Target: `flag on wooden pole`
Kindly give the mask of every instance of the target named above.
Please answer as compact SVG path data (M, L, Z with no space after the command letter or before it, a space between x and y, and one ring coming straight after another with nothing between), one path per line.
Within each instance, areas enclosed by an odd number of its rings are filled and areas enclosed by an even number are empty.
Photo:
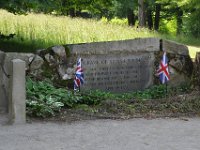
M157 70L157 74L159 77L160 82L163 84L167 83L170 79L169 70L168 63L168 59L166 55L166 52L164 52L162 59L159 65L159 69Z
M84 76L81 62L81 58L79 58L77 62L77 65L75 73L74 84L74 89L75 91L78 90L80 91L80 87L84 82Z

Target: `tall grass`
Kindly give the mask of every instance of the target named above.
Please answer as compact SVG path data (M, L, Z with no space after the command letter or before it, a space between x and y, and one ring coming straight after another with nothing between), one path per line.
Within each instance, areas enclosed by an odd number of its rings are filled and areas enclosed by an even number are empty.
M13 38L13 42L28 43L34 45L38 45L38 47L44 48L52 45L63 44L68 44L89 42L106 41L119 40L130 39L140 37L155 37L158 35L154 32L150 32L145 29L137 30L133 28L127 26L111 24L100 21L91 20L87 20L79 18L75 18L73 19L69 17L63 16L56 17L56 16L40 14L36 14L20 15L20 16L9 13L4 10L0 10L0 31L4 34L16 33L16 36L14 40Z
M74 18L63 16L57 16L41 14L16 15L15 15L4 10L0 10L0 32L5 35L12 34L10 33L14 33L17 35L11 40L0 40L0 49L6 51L22 51L27 52L42 48L46 48L53 45L92 42L106 41L121 40L137 38L148 37L159 37L163 36L156 32L150 31L146 29L138 29L133 27L129 27L125 25L120 25L115 23L111 23L100 20L100 21L88 19ZM170 37L164 36L164 38L170 39Z

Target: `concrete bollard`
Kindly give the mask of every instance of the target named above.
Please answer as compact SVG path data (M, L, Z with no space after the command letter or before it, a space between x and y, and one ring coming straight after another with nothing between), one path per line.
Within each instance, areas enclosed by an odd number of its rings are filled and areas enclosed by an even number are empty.
M9 102L9 122L12 124L24 124L26 121L26 103L25 105L26 100L25 83L25 62L19 59L15 59L11 61L11 70L10 83Z

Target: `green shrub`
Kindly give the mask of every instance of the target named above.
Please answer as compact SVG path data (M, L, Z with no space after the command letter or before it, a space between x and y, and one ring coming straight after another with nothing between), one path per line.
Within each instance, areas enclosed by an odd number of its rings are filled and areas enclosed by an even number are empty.
M89 105L98 105L101 101L111 99L116 99L117 97L116 95L109 92L106 92L98 90L91 90L89 91L88 91L80 93L81 95L81 103Z
M174 16L171 20L161 19L160 24L159 32L160 31L162 33L168 34L171 35L176 36L177 28L177 22L175 17Z
M103 101L118 101L121 103L125 102L125 101L134 99L141 103L142 108L142 102L151 99L157 99L165 97L173 96L178 93L184 93L190 90L190 85L182 85L179 87L173 88L169 87L166 94L166 85L156 85L150 88L143 91L139 91L127 93L113 94L115 93L106 92L98 90L94 90L79 92L73 92L69 90L54 87L52 83L46 80L42 81L35 81L28 77L27 78L26 86L27 94L27 99L26 103L27 113L30 116L43 117L47 117L54 116L55 114L60 112L62 107L69 108L78 108L90 110L89 107L92 106L96 106L101 105ZM93 108L91 111L95 111Z
M39 82L34 81L30 78L27 78L26 86L27 96L26 107L27 105L27 114L33 116L41 117L54 116L56 112L58 112L60 111L62 107L72 107L77 103L79 102L80 98L81 97L76 96L70 91L63 89L59 88L59 89L56 88L51 84L46 81L37 81Z
M185 30L186 34L190 35L190 36L192 35L198 39L200 36L200 20L196 18L199 18L200 12L200 11L196 11L191 14L193 15L189 15L191 16L186 18L186 22L185 27L186 25Z

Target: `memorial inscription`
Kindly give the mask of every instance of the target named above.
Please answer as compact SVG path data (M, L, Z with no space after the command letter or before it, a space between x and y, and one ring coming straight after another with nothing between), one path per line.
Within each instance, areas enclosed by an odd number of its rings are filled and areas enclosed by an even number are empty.
M153 85L155 66L154 67L155 57L155 53L160 51L160 39L154 38L145 38L141 39L139 38L137 39L127 40L90 43L77 44L67 45L68 49L70 49L73 60L73 63L75 63L77 59L81 57L83 59L82 64L84 70L85 78L85 82L81 88L81 90L85 90L98 89L105 91L109 91L114 93L125 92L130 92L138 90L142 90L149 87Z
M82 57L83 59L82 63L85 75L85 83L83 87L85 89L98 89L105 90L113 92L128 92L136 90L140 90L145 88L151 84L152 72L153 65L154 55L150 53L140 53L142 54L129 55L131 54L116 55L118 54L100 55L84 56Z

